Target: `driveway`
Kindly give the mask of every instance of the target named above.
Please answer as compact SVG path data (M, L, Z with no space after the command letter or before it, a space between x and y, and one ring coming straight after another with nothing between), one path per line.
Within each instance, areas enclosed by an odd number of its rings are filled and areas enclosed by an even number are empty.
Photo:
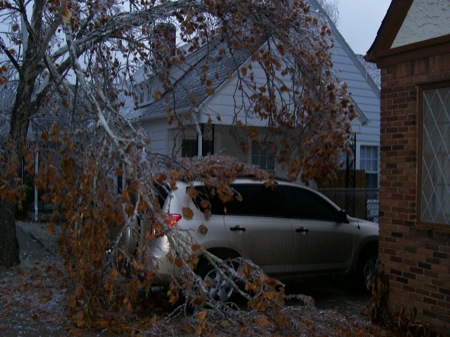
M66 290L61 281L60 258L56 255L58 235L48 233L47 224L16 221L16 231L20 249L20 256L21 262L20 266L5 270L0 268L0 337L15 337L19 336L30 337L62 336L92 337L96 336L111 337L119 336L105 332L95 332L78 329L72 326L64 313Z
M79 331L71 327L61 308L64 304L65 288L56 282L57 278L54 273L61 273L56 266L56 261L60 258L56 255L57 235L49 234L45 224L24 222L18 221L16 227L20 248L21 266L10 270L0 270L0 336L30 336L117 336L104 332L92 333L88 331ZM326 311L336 311L349 318L367 321L367 317L361 315L370 298L368 294L353 290L347 286L342 279L322 279L320 280L296 282L288 284L286 289L288 294L303 294L313 297L316 309ZM289 305L297 305L294 300Z
M350 286L343 278L339 277L335 278L325 278L289 283L286 286L286 294L304 294L310 296L314 299L314 305L319 310L334 310L346 315L356 318L361 316L368 319L365 314L367 305L370 298L369 292Z

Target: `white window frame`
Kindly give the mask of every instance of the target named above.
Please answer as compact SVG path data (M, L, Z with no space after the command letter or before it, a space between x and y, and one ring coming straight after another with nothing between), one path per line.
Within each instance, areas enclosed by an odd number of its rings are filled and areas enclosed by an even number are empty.
M371 188L379 188L380 170L380 149L378 145L366 144L361 144L359 147L359 166L360 170L364 170L367 174L372 175L376 175L376 187L372 186ZM370 150L370 156L365 156L369 153L365 150Z
M138 84L137 88L139 95L139 100L138 104L139 106L143 106L154 102L155 100L154 93L158 90L159 86L156 82L155 84L156 79L154 78L149 80L148 80Z
M257 166L262 169L275 174L275 168L276 162L275 155L270 154L268 147L270 147L270 142L265 142L251 141L251 164ZM261 143L265 143L265 147L261 150L259 146Z

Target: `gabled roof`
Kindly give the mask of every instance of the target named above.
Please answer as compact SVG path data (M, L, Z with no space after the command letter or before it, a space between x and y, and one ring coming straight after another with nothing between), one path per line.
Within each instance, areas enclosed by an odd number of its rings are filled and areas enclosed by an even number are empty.
M374 109L373 102L370 102L370 96L374 97L378 100L380 96L380 89L379 72L375 69L369 70L366 64L356 55L340 33L336 26L321 6L316 0L309 0L313 8L321 12L324 16L328 18L328 24L332 32L335 45L331 52L332 60L337 73L338 78L346 82L349 91L352 95L352 99L355 104L355 110L359 116L359 120L364 125L369 119L363 111L364 108ZM376 104L379 113L379 101ZM374 77L373 75L379 75Z
M172 111L182 112L191 109L205 101L209 97L207 89L215 90L224 82L249 58L250 55L240 50L231 52L223 41L210 45L206 45L196 52L205 55L194 64L185 73L174 85L172 89L165 92L159 100L144 106L135 109L134 105L129 102L123 111L124 115L133 120L143 120L164 115L168 106L172 107ZM207 87L205 79L202 79L205 73L210 82ZM206 71L203 69L204 65L208 67ZM204 49L209 49L206 53Z
M206 45L194 53L204 54L204 57L200 59L174 84L172 89L164 93L161 99L147 105L136 108L132 100L128 99L122 111L123 115L133 121L143 121L154 118L164 117L166 109L170 106L173 111L181 112L189 110L202 104L209 97L202 77L205 73L202 67L208 63L207 76L211 83L209 87L214 90L218 89L228 78L232 74L248 60L250 55L242 51L230 51L224 42L219 42L212 45ZM368 120L361 106L373 103L368 103L369 97L379 98L379 84L375 83L370 73L354 53L332 22L328 20L331 27L332 33L338 47L332 50L332 59L335 65L337 77L346 82L349 90L353 95L354 106L363 124ZM313 9L325 13L316 0L309 0ZM224 54L220 56L220 60L212 61L218 57L225 50ZM195 97L195 104L192 104L191 97ZM208 53L204 52L203 48L209 48ZM379 106L379 102L375 104Z
M378 69L374 63L367 62L364 58L364 55L357 54L356 56L360 62L364 67L366 71L366 77L371 78L377 86L379 88L381 88L381 73L380 69Z
M423 57L450 52L450 32L448 3L445 4L447 0L439 1L430 3L426 0L392 0L392 1L377 33L376 37L365 58L368 62L375 62L379 66L389 65L404 62ZM426 12L430 10L434 6L440 6L444 9L448 9L435 11L441 16L440 20L436 20L436 17L429 17ZM410 43L398 43L397 37L402 30L412 38ZM423 33L429 25L442 34L435 35ZM423 35L422 40L417 36L420 31ZM410 25L410 29L405 29L406 25ZM413 16L415 12L417 16Z

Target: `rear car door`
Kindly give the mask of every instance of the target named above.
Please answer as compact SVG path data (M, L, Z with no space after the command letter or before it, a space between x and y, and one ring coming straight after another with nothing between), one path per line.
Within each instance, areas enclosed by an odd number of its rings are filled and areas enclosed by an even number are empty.
M350 225L339 221L339 209L325 198L314 191L300 186L281 186L285 201L293 228L294 244L294 251L293 256L295 268L299 273L305 272L309 273L316 272L324 272L344 270L349 268L351 264L353 251L354 237L353 232L358 229Z
M276 274L288 272L292 269L294 241L292 225L288 218L286 218L283 209L283 205L277 188L265 187L263 183L236 184L232 186L240 196L226 206L225 224L231 245L240 252L243 257L248 258L261 267L267 273L272 274Z

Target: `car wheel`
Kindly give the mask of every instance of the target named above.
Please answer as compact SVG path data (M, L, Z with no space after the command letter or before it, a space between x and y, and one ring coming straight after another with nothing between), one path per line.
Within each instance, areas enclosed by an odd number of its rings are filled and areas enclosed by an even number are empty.
M377 265L377 260L378 262L377 256L372 256L365 260L365 262L362 268L362 275L364 280L367 280L368 278L376 273Z
M209 292L209 296L214 299L221 302L225 302L229 301L232 296L234 292L234 288L226 278L221 275L221 273L208 263L205 262L198 267L197 274L202 277L207 287ZM223 272L229 274L228 270Z
M377 268L377 264L378 258L376 252L369 252L371 253L366 253L361 256L358 262L354 277L354 281L356 286L361 289L365 288L366 289L370 289L370 280L372 276L376 276Z

